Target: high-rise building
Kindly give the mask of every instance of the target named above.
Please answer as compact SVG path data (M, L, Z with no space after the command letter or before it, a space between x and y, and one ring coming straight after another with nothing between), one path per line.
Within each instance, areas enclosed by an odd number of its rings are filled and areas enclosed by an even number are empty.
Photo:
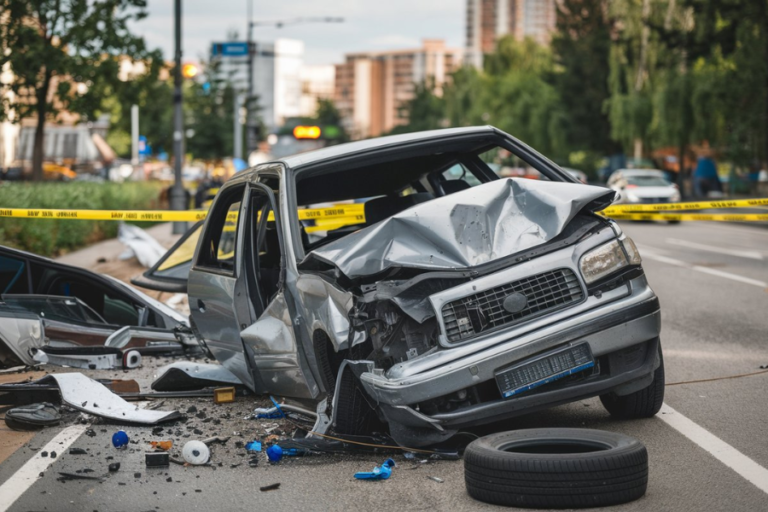
M402 111L403 104L413 98L415 84L432 83L438 90L451 72L461 65L462 50L446 48L444 40L424 40L421 48L416 49L346 54L344 63L336 65L335 93L334 97L336 105L346 120L347 128L355 139L381 135L406 122L407 118Z
M282 38L271 42L254 42L253 71L254 92L258 99L259 115L268 129L272 130L282 125L285 119L301 115L302 77L304 46L303 41ZM222 57L219 72L221 76L227 78L243 93L247 93L248 83L248 72L247 57Z
M322 99L332 99L334 95L335 69L334 65L317 65L313 66L304 66L301 70L301 91L300 116L311 117L315 115L317 110L318 101Z
M482 65L482 55L494 51L497 39L507 34L512 34L519 40L529 36L541 44L547 44L555 27L556 17L556 0L467 0L466 9L466 57L467 61L478 67Z

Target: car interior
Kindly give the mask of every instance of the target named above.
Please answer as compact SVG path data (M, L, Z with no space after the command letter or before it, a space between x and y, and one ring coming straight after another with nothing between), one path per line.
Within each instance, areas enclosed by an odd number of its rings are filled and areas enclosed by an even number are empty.
M312 220L301 220L303 249L308 252L363 228L372 225L418 204L468 189L478 184L498 179L498 175L484 160L491 151L499 149L494 145L490 147L487 143L471 145L466 151L441 152L388 161L378 161L363 167L339 168L329 172L312 174L307 177L299 175L297 183L297 201L299 207L313 208L342 203L364 203L365 222L326 231L314 231L309 235L306 230L314 225Z

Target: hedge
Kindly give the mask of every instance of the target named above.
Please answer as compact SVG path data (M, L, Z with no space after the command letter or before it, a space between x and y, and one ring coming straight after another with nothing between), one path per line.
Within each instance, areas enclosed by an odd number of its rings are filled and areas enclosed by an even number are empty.
M162 184L155 182L100 183L88 182L70 182L66 183L52 182L0 182L0 208L47 208L70 209L154 209L159 207L159 200ZM119 223L112 221L93 221L54 219L32 219L0 218L0 244L51 257L63 254L101 240L116 237Z

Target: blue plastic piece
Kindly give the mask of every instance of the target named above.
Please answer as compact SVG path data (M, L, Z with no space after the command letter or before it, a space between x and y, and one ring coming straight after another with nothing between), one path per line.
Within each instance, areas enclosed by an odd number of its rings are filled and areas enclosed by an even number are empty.
M274 463L279 462L282 458L283 454L283 450L279 445L275 444L267 448L266 452L269 460Z
M381 480L388 479L391 475L392 470L396 465L394 460L392 458L385 460L383 464L374 468L372 472L358 472L353 476L357 479L366 480Z
M257 419L273 419L284 418L285 415L281 408L279 403L273 398L275 397L269 396L274 405L274 407L266 410L262 409L257 409L265 412L255 414Z
M261 452L262 450L262 445L260 441L253 441L246 444L245 447L247 451L257 452Z
M119 449L127 447L129 441L129 437L125 431L121 430L113 434L112 439L112 443L114 447Z

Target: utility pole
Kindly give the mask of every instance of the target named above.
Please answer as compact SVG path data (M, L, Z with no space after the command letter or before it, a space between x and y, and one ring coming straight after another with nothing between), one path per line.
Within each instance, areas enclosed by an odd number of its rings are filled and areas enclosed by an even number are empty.
M240 117L241 116L240 107L240 93L235 89L234 96L234 158L239 159L243 159L242 132L242 125Z
M183 187L182 178L182 168L184 156L182 96L182 66L181 61L182 57L181 40L181 0L175 0L175 57L174 80L174 129L173 134L174 156L174 182L170 194L170 205L172 210L187 210L186 195ZM174 222L173 227L173 234L183 234L188 229L185 222Z
M131 154L132 156L131 163L135 170L139 163L139 107L135 103L131 108L131 138L132 150Z

